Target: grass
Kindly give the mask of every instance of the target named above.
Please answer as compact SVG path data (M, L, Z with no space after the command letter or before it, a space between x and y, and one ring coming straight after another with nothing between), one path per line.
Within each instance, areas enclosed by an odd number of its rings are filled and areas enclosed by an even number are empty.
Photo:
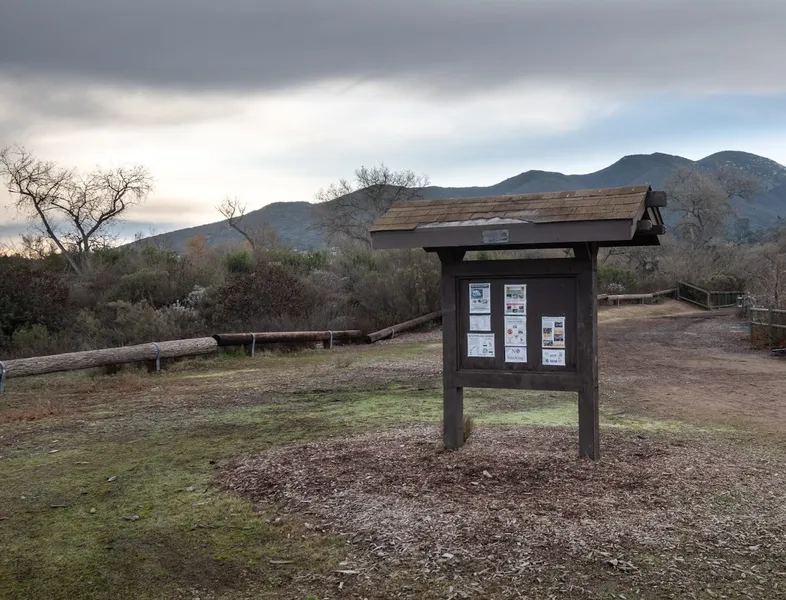
M216 487L215 472L238 455L288 444L416 423L441 422L441 392L437 378L353 383L352 378L382 363L416 364L435 352L433 344L393 344L368 350L348 348L251 359L233 356L181 366L170 373L147 374L132 370L110 377L79 373L11 381L0 408L0 598L96 599L115 598L303 598L301 576L316 578L340 568L348 552L343 540L313 531L301 520L271 513L259 516L250 504ZM499 390L466 390L465 411L476 427L517 424L575 426L577 421L575 397L569 394ZM602 426L674 432L692 427L688 424L606 412L602 415ZM291 384L314 378L312 385L303 391ZM733 499L717 498L720 504L731 504ZM337 380L319 379L338 372Z

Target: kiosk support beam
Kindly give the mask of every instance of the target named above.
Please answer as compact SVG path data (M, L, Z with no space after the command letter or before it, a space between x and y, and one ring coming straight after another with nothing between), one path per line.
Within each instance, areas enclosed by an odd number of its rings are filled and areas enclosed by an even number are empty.
M445 448L451 450L459 449L464 444L463 418L463 387L457 386L456 377L458 358L457 319L457 289L456 276L450 271L449 267L462 261L465 252L460 250L445 249L437 252L442 264L442 304L443 314L442 321L443 343L443 439Z
M579 437L579 452L581 457L596 460L600 458L599 437L599 406L598 357L597 277L597 261L598 247L597 243L588 243L574 246L574 256L582 266L577 282L578 313L577 323L579 384L578 401Z

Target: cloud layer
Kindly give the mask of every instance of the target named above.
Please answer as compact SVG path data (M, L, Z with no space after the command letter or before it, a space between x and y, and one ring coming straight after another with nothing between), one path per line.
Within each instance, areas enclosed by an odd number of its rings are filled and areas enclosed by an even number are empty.
M786 38L786 0L395 0L0 0L0 146L19 141L42 157L82 169L132 163L146 164L156 176L156 189L147 204L131 214L133 231L163 230L217 220L214 206L227 194L241 198L253 209L275 201L311 200L317 190L358 167L383 161L393 168L426 172L437 185L488 185L531 168L583 173L603 167L627 153L670 152L697 158L722 149L748 150L786 163ZM12 211L2 210L8 199L0 188L0 239L18 233Z
M781 0L491 0L401 0L377 3L366 0L135 0L4 0L0 28L0 61L7 72L44 74L159 87L182 87L196 89L274 90L326 80L395 81L409 84L413 93L470 94L521 81L556 81L629 90L662 86L710 90L782 88L786 81L786 38L781 34L786 17L786 3Z

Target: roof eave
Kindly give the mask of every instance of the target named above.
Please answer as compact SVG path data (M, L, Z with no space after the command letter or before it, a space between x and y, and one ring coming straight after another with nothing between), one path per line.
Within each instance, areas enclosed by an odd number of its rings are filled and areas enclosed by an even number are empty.
M631 242L636 235L637 219L625 219L559 222L551 223L531 223L509 224L492 226L487 225L429 228L406 230L384 230L371 232L372 245L374 249L471 247L490 249L505 249L513 246L538 247L569 247L577 243L596 242L602 245L624 245ZM490 239L498 241L490 243Z

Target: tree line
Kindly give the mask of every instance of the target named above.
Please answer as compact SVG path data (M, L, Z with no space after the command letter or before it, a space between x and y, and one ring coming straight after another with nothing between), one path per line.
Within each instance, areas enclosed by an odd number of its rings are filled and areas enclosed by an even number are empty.
M428 177L406 170L397 172L384 165L357 168L352 179L339 181L316 193L319 223L335 252L320 250L303 253L282 246L272 227L247 227L245 202L227 195L216 208L227 224L242 236L242 242L212 248L204 237L193 237L182 254L151 244L116 246L117 226L126 213L147 200L155 184L149 169L139 164L83 173L38 158L22 146L11 146L0 152L0 174L19 213L31 224L19 247L0 258L3 292L0 296L0 349L4 355L33 355L204 335L219 331L378 328L439 309L439 260L421 250L371 252L368 227L395 202L427 196ZM599 284L601 291L623 293L671 287L678 278L716 289L748 289L765 305L783 306L786 277L786 229L779 222L756 238L737 227L736 206L755 197L758 183L749 176L733 169L706 171L691 168L677 170L666 183L672 224L660 247L603 250L600 257ZM471 253L470 259L494 257L494 252ZM559 255L559 251L539 251L538 255ZM533 252L517 251L517 255L532 256Z

